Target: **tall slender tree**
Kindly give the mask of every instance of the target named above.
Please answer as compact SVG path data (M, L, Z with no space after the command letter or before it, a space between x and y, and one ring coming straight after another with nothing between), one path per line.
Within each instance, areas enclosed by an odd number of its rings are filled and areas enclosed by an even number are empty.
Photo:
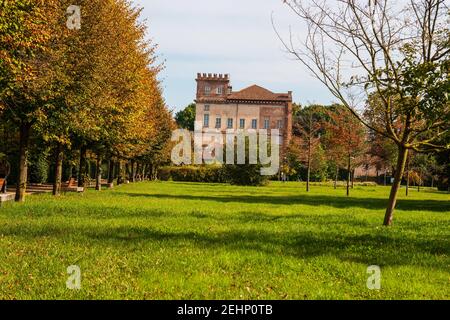
M347 176L346 193L349 197L353 172L358 159L366 153L366 138L367 134L365 129L355 116L344 107L340 108L336 108L335 110L329 111L329 118L331 119L324 124L327 134L328 145L333 145L337 152L341 151L341 159L343 159L346 164Z
M300 158L305 165L307 172L306 187L306 191L309 192L310 188L311 172L313 160L320 147L320 136L321 124L320 117L316 110L322 107L320 106L311 105L300 110L296 116L294 121L294 134L298 136L298 142L301 150L303 151Z

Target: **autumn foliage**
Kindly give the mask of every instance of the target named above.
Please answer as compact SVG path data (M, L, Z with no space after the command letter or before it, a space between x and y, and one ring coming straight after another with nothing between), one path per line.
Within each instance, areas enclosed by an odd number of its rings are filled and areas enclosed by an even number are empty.
M64 0L16 0L0 2L0 125L17 139L18 151L11 145L5 145L5 152L13 157L17 154L18 162L16 200L23 201L28 177L27 167L30 151L35 149L37 141L43 142L54 158L49 157L54 168L55 194L60 194L63 163L72 164L74 159L78 160L77 177L80 186L84 185L89 174L89 161L97 161L97 176L101 174L102 164L107 160L114 172L108 172L109 176L133 180L136 176L143 177L150 164L167 162L169 133L173 126L172 117L165 104L158 75L163 66L156 62L156 45L148 40L147 28L140 20L141 9L135 7L128 0L81 0L76 3L81 9L81 28L69 28L67 22L72 13L67 10L72 3Z

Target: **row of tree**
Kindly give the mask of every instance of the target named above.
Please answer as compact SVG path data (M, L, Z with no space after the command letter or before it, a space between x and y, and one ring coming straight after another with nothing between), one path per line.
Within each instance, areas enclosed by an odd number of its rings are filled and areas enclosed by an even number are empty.
M310 191L311 174L316 173L316 180L324 180L328 178L328 168L332 168L334 174L335 186L336 186L340 170L344 167L347 173L347 195L349 195L353 169L362 163L362 157L367 152L366 139L366 130L353 115L340 105L334 105L326 107L319 105L313 105L303 108L298 105L294 105L294 124L293 139L289 147L288 158L288 163L289 167L297 171L302 168L306 168L306 190Z
M137 172L146 166L167 163L170 152L169 140L174 126L171 114L166 107L157 77L162 67L156 63L155 45L147 39L147 29L140 19L140 9L135 7L128 0L77 0L77 7L72 6L73 1L59 0L14 0L0 2L0 125L3 130L2 152L16 165L17 171L14 179L16 184L16 201L23 201L29 176L28 165L31 150L38 152L46 152L53 163L54 194L58 195L61 191L63 164L74 157L78 157L78 186L84 186L88 175L88 157L97 163L96 177L98 187L103 162L108 161L110 183L114 176L112 169L116 168L116 175L123 181L126 166L129 172Z
M345 177L348 196L353 183L356 168L370 170L376 173L376 182L387 184L387 175L395 175L397 156L395 145L392 141L366 128L348 109L341 105L324 106L320 105L312 105L304 107L294 104L294 136L289 147L286 166L282 170L290 176L306 180L306 190L310 191L310 180L323 181L333 179L336 188L338 179ZM432 187L438 186L444 190L448 189L448 183L450 160L444 153L425 153L409 152L406 168L403 178L407 194L410 182L419 187L426 184Z

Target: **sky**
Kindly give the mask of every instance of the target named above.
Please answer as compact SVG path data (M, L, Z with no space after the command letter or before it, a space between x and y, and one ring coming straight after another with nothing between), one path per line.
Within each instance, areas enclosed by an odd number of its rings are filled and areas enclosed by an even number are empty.
M293 91L294 102L328 104L335 100L318 80L314 79L300 62L294 60L284 49L273 28L271 18L272 14L278 31L287 38L290 25L294 33L301 35L304 29L298 17L280 0L132 0L137 5L143 7L142 19L144 19L148 27L149 38L158 45L157 53L160 61L164 61L165 68L160 77L164 91L164 96L169 108L175 111L181 110L195 99L196 87L195 79L198 72L230 74L231 82L234 91L243 89L251 85L256 84L275 92Z

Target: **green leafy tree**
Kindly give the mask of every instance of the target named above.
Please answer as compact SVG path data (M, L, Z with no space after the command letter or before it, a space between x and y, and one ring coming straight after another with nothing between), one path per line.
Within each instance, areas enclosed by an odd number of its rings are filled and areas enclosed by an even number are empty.
M437 163L438 167L438 170L436 170L437 176L437 186L439 190L444 191L450 191L450 149L449 151L443 152L436 154Z
M193 103L187 106L184 110L178 112L175 116L175 120L177 124L180 128L186 129L192 131L194 131L194 127L196 115L196 105L197 104Z

